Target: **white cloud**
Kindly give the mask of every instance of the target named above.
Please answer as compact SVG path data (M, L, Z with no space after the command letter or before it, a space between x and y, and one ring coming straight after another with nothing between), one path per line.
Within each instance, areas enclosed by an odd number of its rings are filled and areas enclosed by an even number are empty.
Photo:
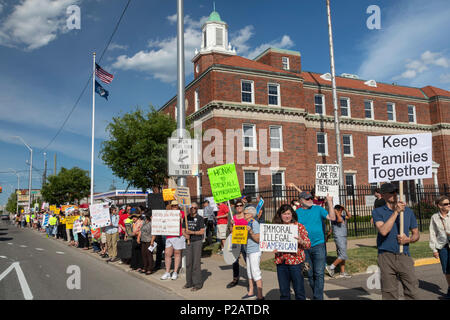
M275 40L261 45L257 47L248 53L247 55L249 59L253 59L261 53L268 48L272 47L282 49L288 49L293 47L294 43L288 35L284 35L281 39L282 40Z
M395 76L393 79L395 80L403 78L407 79L411 79L415 78L419 75L426 71L436 72L436 69L444 68L448 68L450 65L450 59L445 58L442 53L434 52L428 50L421 54L420 59L410 61L405 65L406 69L400 76Z
M128 46L126 45L122 45L114 43L111 43L108 48L110 50L124 50L128 49Z
M250 48L250 46L248 42L250 39L254 34L254 27L251 25L246 26L235 33L230 35L231 40L234 47L236 47L237 52L241 55L245 55L249 52Z
M446 73L448 74L442 74L440 77L440 81L443 83L450 83L450 73Z
M24 0L14 7L12 13L0 24L0 44L5 46L16 47L25 45L27 50L33 50L45 46L52 41L56 39L59 34L68 31L66 24L66 10L68 6L79 4L81 0Z

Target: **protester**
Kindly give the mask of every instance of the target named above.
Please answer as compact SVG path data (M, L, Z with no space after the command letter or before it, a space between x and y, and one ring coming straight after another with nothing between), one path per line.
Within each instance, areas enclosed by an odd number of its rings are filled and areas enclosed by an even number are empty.
M145 215L145 220L138 234L137 239L137 243L141 245L141 253L143 261L143 267L141 273L145 273L147 275L153 274L153 252L150 252L149 247L154 245L154 240L151 233L152 232L151 217L148 213Z
M143 224L143 222L140 218L140 216L137 212L133 212L130 216L133 222L132 233L131 232L132 240L132 253L131 257L130 266L131 269L139 272L142 271L143 264L141 248L141 244L137 243L137 238Z
M216 219L213 209L210 205L210 202L207 200L203 201L204 218L206 221L206 244L211 246L212 242L212 237L215 231Z
M106 262L115 262L119 260L117 257L117 243L119 239L119 221L120 217L118 215L117 208L113 206L110 209L110 216L111 224L105 228L106 240L106 245L109 258Z
M217 230L216 235L217 239L221 242L221 249L219 253L219 254L223 254L224 244L225 246L225 241L227 237L227 231L228 219L229 209L227 205L223 202L219 204L218 208L219 208L217 216Z
M243 201L240 199L235 202L236 213L231 220L231 230L234 225L240 226L238 225L242 225L246 226L248 225L247 221L244 216L244 205ZM239 281L240 274L239 273L240 269L239 264L239 260L241 253L245 262L246 260L246 256L245 247L241 245L241 249L240 253L235 261L232 266L233 272L233 279L228 285L227 283L227 288L231 288L237 285Z
M376 208L384 206L386 203L386 202L383 198L379 188L375 188L373 192L374 195L376 199L375 200L374 204L374 208Z
M126 233L125 223L124 222L129 216L131 208L130 206L127 206L125 210L121 210L121 213L119 213L119 237L122 241L125 237Z
M196 202L192 202L191 206L189 210L189 214L183 222L182 229L183 234L187 241L186 250L186 283L183 289L191 288L191 291L199 291L203 286L201 267L202 240L205 229L205 223L203 218L198 213L198 206ZM187 227L186 224L186 219L187 221Z
M414 263L410 255L409 248L409 244L418 241L420 237L416 219L412 210L406 206L404 202L398 201L397 196L398 189L391 183L386 183L381 186L380 191L387 205L376 208L372 211L373 220L378 231L377 239L378 257L378 265L380 269L381 277L381 291L383 300L398 300L398 282L402 283L405 299L418 299L418 281L415 274L414 267ZM400 212L404 211L404 229L401 235L399 231L400 221ZM400 245L403 245L403 253L400 253ZM412 235L408 236L411 229Z
M312 268L308 272L308 277L310 286L313 291L313 300L323 300L324 280L324 272L326 264L326 256L325 233L323 227L323 219L327 219L333 221L336 219L335 215L332 196L327 196L327 200L329 211L328 213L323 207L314 204L312 194L306 191L302 191L299 196L301 204L301 208L297 208L296 212L298 217L298 222L305 226L311 243L311 248L306 251L306 260Z
M244 216L248 223L247 228L248 232L247 245L245 246L246 254L246 260L248 280L248 293L241 299L245 299L255 297L255 286L253 282L255 282L257 290L256 291L256 296L257 300L264 300L263 293L263 289L262 276L260 268L261 252L259 248L260 234L260 225L257 220L257 213L256 208L249 206L244 209Z
M290 300L290 287L292 283L296 300L306 300L304 285L304 280L302 272L301 265L305 260L305 250L312 248L306 227L298 221L297 215L290 205L284 203L277 211L272 222L275 224L288 224L298 226L298 249L296 253L285 253L275 251L275 262L277 269L277 275L280 292L280 300Z
M87 213L83 216L82 221L82 230L80 234L79 232L79 238L80 246L78 246L84 250L89 250L90 229L90 219L87 215Z
M351 215L346 208L340 205L336 205L334 209L336 217L336 220L331 222L334 238L336 246L337 258L330 266L326 266L326 270L331 277L333 277L335 273L335 268L340 264L340 278L352 278L349 274L345 272L345 263L348 259L347 252L347 220L351 218Z
M450 198L446 196L441 196L436 199L435 203L439 210L440 211L436 213L431 217L429 230L430 232L430 237L429 244L435 258L439 259L448 285L447 293L444 295L444 299L450 300L450 224L450 218L449 214L450 208Z
M184 211L181 211L176 200L171 201L171 210L180 210L180 231L179 236L166 236L165 251L165 273L162 275L161 280L166 280L170 278L175 281L178 277L178 272L180 267L181 261L182 252L186 247L185 238L182 233L182 229L181 224L183 220L185 215ZM172 256L174 256L174 270L171 277L170 273Z
M75 244L74 239L73 230L73 226L74 218L73 220L74 214L74 212L68 212L70 213L66 213L66 227L67 241L69 242L69 246L73 246Z

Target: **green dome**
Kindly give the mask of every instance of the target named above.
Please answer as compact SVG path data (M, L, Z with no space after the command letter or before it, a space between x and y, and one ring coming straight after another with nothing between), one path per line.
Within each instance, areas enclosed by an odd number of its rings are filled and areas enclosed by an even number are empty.
M211 21L222 22L222 21L218 12L214 11L210 14L208 21Z

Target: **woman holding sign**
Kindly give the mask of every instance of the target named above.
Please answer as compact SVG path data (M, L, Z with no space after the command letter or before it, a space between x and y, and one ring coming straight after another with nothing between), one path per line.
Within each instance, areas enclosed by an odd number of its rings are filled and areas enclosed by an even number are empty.
M283 224L298 225L298 249L296 253L286 253L274 251L275 253L275 263L277 267L277 274L280 292L280 300L290 300L290 286L292 282L296 300L306 300L304 285L304 279L302 274L301 265L305 260L305 250L311 248L311 243L306 229L302 224L298 223L297 215L290 205L284 204L279 208L274 217L273 222L275 224Z

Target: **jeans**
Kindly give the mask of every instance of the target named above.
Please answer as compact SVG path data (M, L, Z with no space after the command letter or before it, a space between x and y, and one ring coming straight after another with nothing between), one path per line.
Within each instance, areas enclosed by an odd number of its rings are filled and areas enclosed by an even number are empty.
M280 300L290 300L290 284L292 283L295 295L295 300L306 300L305 294L304 283L304 279L302 273L300 264L296 265L277 264L277 275L280 291Z
M246 261L246 255L245 246L243 245L241 245L241 250L239 255L236 260L233 264L232 266L233 270L233 279L239 279L239 272L240 268L239 263L240 254L242 254L245 261Z
M450 273L450 251L448 243L447 245L442 248L443 249L438 250L441 264L442 268L444 274L449 275Z
M311 288L313 292L313 300L323 300L324 280L324 272L326 264L326 258L325 243L322 243L310 248L309 250L305 250L306 261L310 264L311 268L308 273L309 283Z

